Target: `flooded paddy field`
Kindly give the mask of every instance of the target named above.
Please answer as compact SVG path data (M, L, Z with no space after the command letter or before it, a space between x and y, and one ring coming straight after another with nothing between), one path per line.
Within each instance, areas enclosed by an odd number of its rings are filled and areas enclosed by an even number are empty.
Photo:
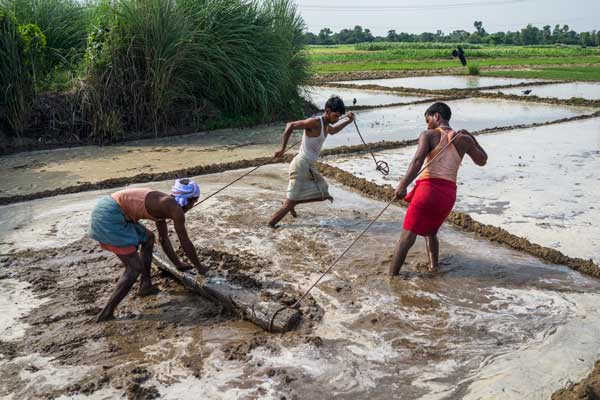
M0 158L0 165L4 174L0 184L0 196L22 195L74 185L84 182L96 182L111 178L129 177L142 173L160 173L194 166L271 156L279 146L284 124L251 128L222 130L161 139L137 141L105 147L91 146L22 153ZM538 123L593 113L593 109L582 107L547 105L504 100L476 99L466 99L447 102L452 107L457 125L472 130L519 124ZM358 125L367 142L415 139L424 127L424 113L429 103L370 110L356 112ZM323 147L330 148L339 146L362 144L352 124L338 134L329 136Z
M131 292L117 311L117 320L99 325L89 321L103 304L122 270L116 258L83 237L89 214L97 198L108 191L97 191L46 199L0 207L2 252L0 275L0 309L9 309L13 301L22 304L0 324L0 395L9 398L112 398L123 395L133 398L159 397L169 399L205 398L266 399L338 398L375 399L398 397L405 399L481 398L532 399L545 398L568 382L583 378L600 356L596 343L600 340L600 283L562 266L550 264L445 226L441 229L441 269L433 274L422 271L426 256L423 242L418 242L408 259L401 278L389 279L386 274L405 210L392 206L312 294L321 311L305 317L305 322L297 331L276 336L221 312L216 305L189 294L168 277L155 272L154 281L163 290L158 296L142 298ZM287 164L269 165L187 214L189 233L207 265L225 274L228 266L255 279L264 288L296 293L307 288L384 205L365 198L330 180L334 202L298 206L299 218L286 217L277 231L266 227L266 221L280 204L287 186ZM205 195L236 178L243 170L197 177ZM48 234L46 243L27 242L27 236L44 233ZM155 182L151 187L167 191L172 182ZM20 229L7 226L9 215L19 221ZM54 216L46 212L55 207Z
M333 95L338 96L342 98L346 106L367 106L384 105L402 103L409 103L417 101L422 101L427 99L427 97L419 96L410 96L371 90L362 90L314 86L316 87L309 87L304 90L304 95L306 99L314 104L322 110L326 102ZM356 104L352 104L354 99L356 99Z
M600 197L600 119L594 119L479 136L478 139L489 155L489 162L484 168L476 167L467 156L459 174L458 198L454 209L468 213L480 222L502 227L517 235L526 237L536 243L559 250L567 255L593 259L596 263L600 262L600 210L595 199ZM347 157L328 162L361 177L374 180L379 183L396 185L400 175L404 174L414 154L415 146L381 152L376 155L389 163L391 172L389 176L384 178L372 167L372 160L366 157Z
M508 78L498 77L464 76L439 75L437 76L423 76L400 78L359 80L332 82L334 83L364 85L376 85L395 88L401 87L406 88L434 90L465 89L474 89L495 86L504 86L543 81L536 79Z
M508 95L535 96L542 98L553 98L562 99L581 98L589 100L600 100L600 83L586 82L570 82L568 83L554 84L526 87L487 90L483 92L510 94ZM524 91L530 91L530 93L525 94Z
M468 99L447 101L453 112L453 123L471 131L479 130L488 128L545 122L580 115L590 114L595 110L584 107L560 106L504 100L473 98ZM356 120L360 130L367 142L394 141L416 139L426 126L424 118L424 113L430 103L361 111L356 112ZM336 135L328 137L324 147L329 148L344 145L355 145L361 143L353 125Z

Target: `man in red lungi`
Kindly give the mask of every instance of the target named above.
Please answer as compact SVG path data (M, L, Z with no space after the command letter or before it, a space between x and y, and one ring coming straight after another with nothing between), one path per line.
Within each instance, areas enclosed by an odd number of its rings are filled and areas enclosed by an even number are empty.
M451 108L445 103L438 102L426 109L425 116L428 130L422 132L419 137L417 150L409 166L406 174L401 180L395 191L395 199L404 199L409 205L404 221L402 233L396 247L389 273L393 276L398 274L410 248L414 245L417 235L425 237L430 264L429 269L433 272L438 266L439 244L436 234L438 230L451 211L456 199L456 180L458 170L464 155L468 154L476 165L483 166L487 163L487 154L472 135L464 129L455 133L450 126ZM425 162L426 167L419 176L412 191L407 196L407 188L416 177Z

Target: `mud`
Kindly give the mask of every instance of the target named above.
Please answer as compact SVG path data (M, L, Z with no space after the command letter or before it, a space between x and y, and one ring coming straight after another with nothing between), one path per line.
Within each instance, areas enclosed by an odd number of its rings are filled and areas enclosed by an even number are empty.
M366 87L374 86L379 87L387 87L398 88L402 90L425 91L439 91L443 90L456 91L486 90L495 89L518 88L525 86L531 86L544 85L554 83L554 81L543 81L532 79L508 78L498 77L460 75L450 75L448 76L436 76L426 77L404 78L389 80L385 79L381 80L345 81L338 80L330 83L334 85L339 84L343 85L348 84ZM479 81L487 81L487 85L483 84L479 86ZM456 88L449 85L457 85ZM562 83L565 81L558 81Z
M454 225L485 239L502 244L514 249L519 250L551 263L565 265L577 271L591 276L595 278L600 278L600 267L591 260L570 257L557 250L535 244L525 238L514 235L499 227L483 224L476 221L470 216L464 213L453 211L446 220ZM389 185L382 186L351 174L338 168L319 163L319 170L325 176L332 178L348 187L352 188L367 196L383 201L389 201L393 196L394 189ZM407 206L405 202L401 201L397 203Z
M563 99L557 98L544 98L535 96L523 96L507 94L495 92L483 92L480 90L495 89L493 88L463 89L453 90L430 90L422 89L416 90L413 88L394 88L377 85L336 84L332 83L326 83L331 87L337 87L351 89L362 89L375 90L400 94L409 93L414 93L426 96L433 96L474 97L511 100L560 105L593 107L597 108L600 107L600 100L592 100L580 98ZM504 88L531 86L535 84L520 84L515 86L505 86ZM534 85L548 85L548 82L541 82Z
M594 368L587 377L577 383L570 383L567 387L557 391L552 395L551 400L595 400L600 399L600 361L597 361Z
M274 164L280 162L289 162L294 156L286 155L280 160L275 160L268 158L245 159L231 162L204 165L171 171L156 173L143 173L128 177L108 179L93 183L86 183L23 195L17 195L0 197L0 205L4 205L30 201L43 198L88 191L114 188L137 183L144 183L177 178L184 176L197 176L217 173L232 170L254 167L265 164ZM600 110L588 115L581 115L540 123L522 124L489 128L471 132L475 135L505 131L516 129L527 128L558 124L573 121L583 120L600 116ZM325 149L321 152L323 156L357 154L367 152L362 144ZM414 140L392 141L384 141L368 144L372 151L377 151L412 146L418 142Z
M21 340L0 343L0 349L4 361L20 365L19 360L31 354L48 358L62 366L92 366L76 381L60 389L49 390L41 384L37 393L45 398L83 394L87 395L109 387L125 391L127 399L153 399L159 397L159 393L152 383L157 377L146 367L160 361L147 359L144 349L158 345L165 339L188 335L198 335L193 332L203 328L224 326L237 320L219 306L187 292L168 275L153 269L152 280L163 292L156 296L142 297L137 295L138 282L118 308L116 321L97 324L94 319L113 289L123 269L116 257L100 249L94 241L82 239L68 246L40 251L22 251L2 258L1 279L16 278L29 283L36 295L49 300L21 319L29 326ZM209 276L222 276L233 284L258 290L272 285L256 279L257 271L268 270L270 263L248 253L232 254L208 248L200 248L199 256L210 270ZM251 340L224 341L222 350L229 359L243 360L250 350L258 346L269 346L270 338L262 333ZM31 398L32 394L19 376L19 370L17 366L0 371L0 397L10 394ZM291 343L303 343L314 325L322 316L322 311L310 295L301 307L306 323L294 334L288 336ZM300 295L291 288L278 286L262 293L265 297L287 304L296 300ZM193 376L201 376L207 349L195 355L186 355L182 361ZM42 374L44 367L37 362L22 367L34 374Z
M329 73L320 73L312 80L316 84L325 84L333 81L348 80L386 79L409 77L429 76L440 75L459 75L464 73L464 67L459 67L433 69L429 70L386 70L364 71L335 72ZM509 70L529 69L532 65L514 65L506 66L498 65L485 68L489 70ZM553 65L546 65L546 67L552 67ZM553 64L556 66L565 64ZM599 64L589 64L592 66Z
M188 400L201 394L207 398L323 398L336 392L339 398L371 399L404 398L461 398L478 380L485 389L487 368L505 354L537 363L550 382L512 376L507 388L524 383L529 391L549 385L554 392L564 380L589 372L592 349L586 343L597 342L598 335L591 330L600 325L596 307L600 284L567 268L544 262L445 225L440 233L442 252L440 271L434 274L421 272L426 255L423 243L419 241L409 255L402 279L389 279L385 274L400 230L403 208L392 206L311 294L324 312L312 318L307 310L303 316L317 323L284 335L272 335L234 318L196 296L191 296L167 276L154 272L154 282L164 292L152 298L139 298L132 292L117 311L118 320L106 324L101 331L93 324L84 324L104 302L122 269L115 257L85 240L45 251L22 251L1 259L0 278L36 280L33 290L48 301L22 320L29 324L24 337L5 347L15 355L10 361L2 359L2 371L14 371L14 375L0 375L0 392L12 391L14 398L31 398L88 393L99 399L141 395ZM283 303L293 302L301 290L308 288L383 205L330 181L330 190L336 202L298 206L299 218L286 217L275 232L263 224L281 203L287 180L287 164L267 165L186 217L189 235L212 269L222 268L221 276L231 272L220 265L234 263L234 270L259 282L266 296L273 296ZM571 367L557 370L551 360L540 361L540 352L523 356L521 349L547 343L548 333L567 325L577 328L573 321L591 326L589 336L563 339L554 347L566 361L586 370L573 373ZM201 177L206 192L211 192L240 173L233 171ZM88 214L98 193L86 193L68 198L78 210ZM34 211L22 229L40 228ZM573 305L580 303L579 292L590 312L580 314ZM50 373L62 377L51 385L44 380ZM152 183L159 191L169 187L170 181ZM515 364L502 365L502 374L515 370ZM67 219L71 211L63 210L54 218ZM53 204L49 198L38 205L43 208ZM508 399L524 399L512 390ZM576 360L585 356L585 364ZM85 226L76 231L83 235Z

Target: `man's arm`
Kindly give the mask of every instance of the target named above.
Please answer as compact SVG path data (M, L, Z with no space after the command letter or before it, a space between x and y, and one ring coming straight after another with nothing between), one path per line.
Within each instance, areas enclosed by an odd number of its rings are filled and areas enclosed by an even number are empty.
M274 155L275 158L279 158L282 157L287 147L288 142L291 135L294 130L303 129L312 129L319 128L319 121L313 118L303 120L295 121L286 124L282 139L281 148Z
M402 199L406 196L407 188L417 176L422 167L427 155L430 151L429 140L426 130L420 134L418 141L418 146L415 154L410 164L404 177L400 181L395 191L394 198L396 200Z
M186 265L183 263L181 261L175 252L173 248L170 240L168 234L168 230L166 221L157 221L156 224L159 236L159 241L163 250L169 259L177 268L181 270L186 269Z
M200 274L204 274L206 272L200 263L199 259L197 255L196 250L193 244L189 238L185 226L185 216L183 210L178 206L173 213L173 217L174 227L179 239L181 245L183 249L185 254Z
M326 131L328 135L334 135L341 131L343 129L354 121L354 115L351 111L346 115L348 119L341 123L338 123L334 125L330 125L328 124L326 128Z
M466 152L477 166L485 166L487 162L488 156L484 149L483 149L474 136L467 131L462 130L457 133L463 134L467 137L469 142L469 146L467 152Z

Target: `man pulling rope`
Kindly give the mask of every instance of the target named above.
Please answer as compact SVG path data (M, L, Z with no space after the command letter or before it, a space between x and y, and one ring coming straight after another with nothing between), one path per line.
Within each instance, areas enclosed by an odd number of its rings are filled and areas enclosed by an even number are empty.
M314 168L314 164L317 160L324 142L327 136L336 134L355 120L352 112L348 113L347 120L334 126L330 125L336 123L345 112L345 105L340 97L332 97L325 103L325 110L322 116L288 123L283 134L281 149L275 153L274 158L280 158L284 153L289 139L293 131L299 129L304 129L304 133L300 151L289 165L289 182L286 200L281 208L273 215L268 225L275 229L277 223L289 213L296 218L295 206L298 204L328 200L333 201L328 191L328 184L318 171Z
M444 103L438 102L429 107L424 114L428 129L420 134L417 149L405 175L401 180L395 191L395 199L403 199L410 203L406 214L400 239L397 243L389 273L393 276L398 274L410 248L414 245L417 235L425 237L430 264L429 270L433 271L438 267L439 245L436 233L453 208L456 198L456 182L458 170L465 154L469 155L476 165L485 166L488 156L473 135L464 130L456 132L450 127L449 122L452 114L449 106ZM407 194L407 188L415 178L419 178L411 192ZM435 163L428 163L421 172L422 165L433 158L437 158Z

